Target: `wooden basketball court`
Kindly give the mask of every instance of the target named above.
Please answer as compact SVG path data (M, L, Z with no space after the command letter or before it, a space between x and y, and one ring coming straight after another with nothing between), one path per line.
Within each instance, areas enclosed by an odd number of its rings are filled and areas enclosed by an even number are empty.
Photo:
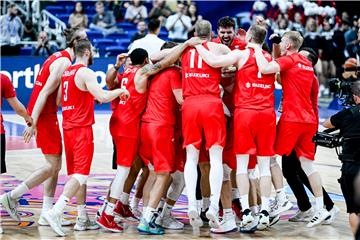
M318 148L316 159L316 164L321 174L324 186L335 203L340 209L340 214L332 225L307 228L305 223L292 223L287 221L297 210L296 205L282 217L279 223L264 231L258 231L254 234L240 234L239 232L223 235L209 234L209 228L202 228L200 233L193 233L191 226L187 224L184 231L167 231L164 236L151 236L138 234L136 230L136 223L127 222L128 228L124 233L110 233L99 230L83 232L76 232L70 227L64 228L68 234L65 239L143 239L147 238L156 239L170 239L210 238L223 239L232 238L255 239L259 238L266 239L352 239L352 234L348 222L345 205L337 179L340 175L340 162L337 158L335 151L324 148ZM12 189L23 180L34 170L42 165L43 157L40 150L34 148L34 142L24 146L21 135L24 125L20 118L11 114L4 114L7 139L7 149L6 158L8 174L0 175L1 193ZM87 208L92 218L102 202L114 173L111 168L112 154L112 143L108 128L109 113L96 114L96 123L93 128L94 132L95 153L91 170L92 174L88 182ZM59 239L49 227L38 227L37 222L42 204L42 186L33 189L21 199L19 208L22 216L22 223L15 222L5 212L1 210L1 221L5 233L0 235L0 239ZM173 214L184 222L188 223L186 216L187 209L186 196L182 195L174 210ZM56 194L57 198L61 192L66 179L65 162L64 156L59 180L59 184ZM65 210L65 218L75 220L76 216L76 205L73 201ZM287 187L287 192L290 196L291 200L295 202L292 192Z

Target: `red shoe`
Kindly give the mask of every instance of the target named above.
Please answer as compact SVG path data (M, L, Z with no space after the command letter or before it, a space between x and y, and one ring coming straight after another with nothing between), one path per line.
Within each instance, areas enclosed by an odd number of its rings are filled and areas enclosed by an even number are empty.
M238 219L242 219L242 214L243 216L242 210L239 199L234 199L232 202L232 208L234 212Z
M121 233L125 229L115 223L114 218L115 217L111 215L107 215L104 210L100 217L96 220L96 223L103 228L112 232Z
M139 221L139 219L133 214L131 209L129 205L124 205L121 201L117 201L114 211L115 214L130 221Z

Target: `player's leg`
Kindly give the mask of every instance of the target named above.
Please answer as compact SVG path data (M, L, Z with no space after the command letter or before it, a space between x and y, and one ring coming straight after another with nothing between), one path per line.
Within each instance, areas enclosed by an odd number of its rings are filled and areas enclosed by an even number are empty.
M206 217L206 213L208 210L210 206L210 196L211 194L209 177L210 171L210 165L208 152L206 151L205 147L200 148L199 160L200 180L200 188L202 203L200 216L203 222L208 223L208 218Z
M7 172L6 169L5 154L6 156L6 138L4 133L2 134L1 135L1 165L0 169L1 173L2 174ZM3 234L4 232L0 221L0 234Z
M130 206L134 215L138 218L140 218L142 214L142 212L139 206L140 201L143 197L143 194L144 186L148 178L149 174L149 170L147 166L142 167L142 171L136 186L135 194L133 198L131 199Z

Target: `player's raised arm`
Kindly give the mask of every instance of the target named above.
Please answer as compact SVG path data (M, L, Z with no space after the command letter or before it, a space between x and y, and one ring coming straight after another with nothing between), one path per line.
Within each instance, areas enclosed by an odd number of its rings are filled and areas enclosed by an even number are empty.
M268 62L262 52L262 50L260 46L256 44L253 44L249 43L248 46L254 49L256 60L258 67L259 71L263 74L272 74L278 72L280 72L280 68L279 64L275 61Z
M98 102L103 103L111 102L113 100L118 97L123 98L121 99L127 100L130 96L128 91L126 89L122 89L122 88L109 91L102 89L98 83L96 77L95 73L90 69L88 68L83 68L78 71L78 75L75 77L81 79L87 79L84 82L87 89L95 98Z
M223 55L216 55L211 52L208 50L203 46L199 44L195 46L199 54L206 63L212 67L216 68L229 66L237 63L242 55L242 52L239 50L235 50L230 52L230 53Z
M118 71L123 64L125 63L126 59L129 56L125 53L122 53L117 56L117 59L115 64L114 67L108 69L108 70L106 74L106 84L108 89L114 89L117 83L117 79L116 79Z

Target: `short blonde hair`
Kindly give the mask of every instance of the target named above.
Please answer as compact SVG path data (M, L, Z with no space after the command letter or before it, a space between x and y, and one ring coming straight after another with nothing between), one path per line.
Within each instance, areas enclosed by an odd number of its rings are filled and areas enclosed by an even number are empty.
M295 31L290 31L285 33L284 33L283 37L284 37L288 38L291 42L293 46L294 49L299 50L303 43L303 38L299 32Z

